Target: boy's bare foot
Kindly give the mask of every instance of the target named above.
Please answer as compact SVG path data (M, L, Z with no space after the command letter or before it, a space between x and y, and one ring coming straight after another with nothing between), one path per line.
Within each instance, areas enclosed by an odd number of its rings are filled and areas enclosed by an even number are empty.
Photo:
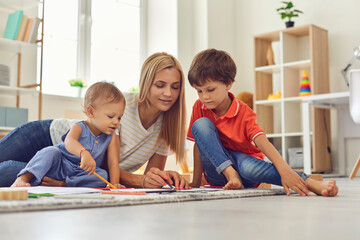
M223 189L228 190L241 189L245 188L243 186L239 175L232 166L229 166L222 172L225 176L228 181L226 185L223 188Z
M66 187L66 183L63 181L56 180L49 177L45 177L47 176L43 177L42 181L40 185L43 186L51 186L62 187Z
M326 182L314 180L309 178L305 180L310 190L316 194L322 196L332 197L337 195L338 193L338 188L334 179L332 179Z
M237 179L233 179L235 180L231 180L227 182L227 184L222 188L226 190L242 189L244 188L240 180L239 182Z
M34 177L32 173L27 172L17 178L15 181L10 187L29 187L31 186L29 182L30 182L30 180Z

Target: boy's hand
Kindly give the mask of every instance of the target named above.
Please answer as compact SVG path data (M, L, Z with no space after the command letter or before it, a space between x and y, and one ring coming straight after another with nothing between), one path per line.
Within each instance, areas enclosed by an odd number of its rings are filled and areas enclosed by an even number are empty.
M92 156L91 155L89 151L84 151L82 154L81 159L80 168L90 173L89 174L89 175L93 174L95 171L96 167L96 163Z
M281 175L282 184L284 188L286 193L289 197L290 193L290 192L289 188L293 190L302 196L310 196L309 191L305 182L297 173L291 170L290 170L288 171L287 171Z

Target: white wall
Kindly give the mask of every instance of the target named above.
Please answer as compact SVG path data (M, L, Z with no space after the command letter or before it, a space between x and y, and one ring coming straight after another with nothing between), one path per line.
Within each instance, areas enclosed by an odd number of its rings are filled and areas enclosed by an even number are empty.
M276 11L281 5L279 0L199 0L195 1L181 0L178 4L178 42L179 58L186 75L192 59L195 54L204 49L212 47L227 51L234 59L238 68L238 72L232 91L236 93L243 91L254 92L254 76L253 72L254 62L254 56L253 35L285 29L285 24ZM360 0L347 0L341 3L335 1L317 0L304 0L300 1L293 1L296 7L305 13L294 19L296 26L313 24L328 30L329 41L330 73L330 92L338 92L348 90L340 71L346 66L352 55L353 47L360 45L360 22L356 18L360 5ZM348 172L356 159L353 157L357 154L356 139L348 139L346 147L346 160ZM188 85L186 89L187 99L187 111L190 118L192 104L197 98L195 91ZM337 156L336 121L332 121L332 128L333 156ZM360 68L360 61L356 61L352 68ZM192 153L191 151L189 164L192 165ZM332 118L336 114L332 113Z
M178 49L177 48L177 9L176 5L178 0L152 0L146 2L147 13L146 20L147 31L146 42L146 54L145 58L153 53L158 52L166 52L175 56L177 56Z

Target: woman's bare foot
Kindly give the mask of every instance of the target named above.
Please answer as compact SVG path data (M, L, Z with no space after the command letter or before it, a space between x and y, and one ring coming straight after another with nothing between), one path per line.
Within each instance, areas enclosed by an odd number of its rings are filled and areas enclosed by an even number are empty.
M42 181L40 185L43 186L51 186L62 187L66 187L66 183L63 181L56 180L49 177L45 177L47 176L43 177Z
M309 189L316 194L322 196L332 197L337 195L338 193L338 188L334 179L332 179L326 182L321 181L317 181L310 178L309 178L305 180L307 184Z
M29 182L30 182L30 180L35 176L29 172L27 172L17 178L15 181L10 187L29 187L31 186Z
M243 186L239 175L232 166L229 166L222 172L225 176L228 181L226 185L223 188L223 189L228 190L241 189L245 188Z

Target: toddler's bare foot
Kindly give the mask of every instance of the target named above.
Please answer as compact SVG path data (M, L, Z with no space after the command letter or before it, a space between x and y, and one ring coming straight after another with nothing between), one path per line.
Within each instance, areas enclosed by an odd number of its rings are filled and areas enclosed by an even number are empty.
M35 176L33 174L29 172L25 172L25 173L18 177L15 181L11 186L12 187L30 187L31 185L29 184L30 180Z
M15 182L9 187L28 187L32 186L30 184L19 177L15 180Z
M59 181L45 176L42 180L42 181L40 185L43 186L51 186L62 187L66 187L66 183L63 181Z
M333 179L330 180L326 182L313 180L309 178L305 180L310 190L316 194L322 196L333 197L337 195L338 193L338 186L336 185L336 181Z

